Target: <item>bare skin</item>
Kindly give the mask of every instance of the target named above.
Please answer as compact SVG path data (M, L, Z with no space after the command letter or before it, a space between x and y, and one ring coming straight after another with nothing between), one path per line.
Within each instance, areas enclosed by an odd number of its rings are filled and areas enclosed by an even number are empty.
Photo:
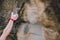
M11 31L11 30L13 26L14 20L17 20L18 16L18 14L16 12L15 15L12 11L11 16L11 18L5 29L3 31L2 35L0 36L0 40L6 40L7 37Z

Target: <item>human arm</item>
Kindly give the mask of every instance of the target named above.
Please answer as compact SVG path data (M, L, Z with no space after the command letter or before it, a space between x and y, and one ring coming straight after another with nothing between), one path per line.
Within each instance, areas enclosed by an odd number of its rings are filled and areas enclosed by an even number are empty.
M11 16L11 17L6 27L3 31L2 36L1 34L0 40L5 40L6 38L9 34L10 33L13 26L14 20L16 20L18 18L18 14L16 12L15 15L12 11Z

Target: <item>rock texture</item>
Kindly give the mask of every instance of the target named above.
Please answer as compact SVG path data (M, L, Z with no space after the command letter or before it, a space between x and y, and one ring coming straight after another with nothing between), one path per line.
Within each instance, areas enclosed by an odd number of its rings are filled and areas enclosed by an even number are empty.
M9 20L11 12L14 11L17 12L19 14L19 17L18 20L15 21L15 23L14 23L14 27L12 28L12 30L9 36L8 36L7 40L18 40L19 36L17 36L17 34L16 33L18 33L18 35L21 35L19 34L20 32L19 32L19 29L22 29L20 28L21 27L21 23L27 23L27 22L30 23L31 22L32 24L35 23L38 20L38 22L40 22L41 24L44 25L45 28L46 28L46 31L48 31L46 32L47 35L47 32L48 32L48 34L50 34L50 30L49 29L53 30L52 32L53 32L52 34L55 34L54 36L56 36L57 37L56 34L58 35L58 34L60 34L60 0L0 0L0 36L2 34L2 32ZM31 21L29 17L32 16L33 18L31 18ZM55 40L60 40L59 38L59 36L58 36L58 39ZM30 13L28 15L25 14ZM37 16L37 20L35 20ZM35 13L35 14L32 14L32 13ZM55 31L57 31L57 33ZM28 19L27 16L28 16ZM38 13L36 14L36 13ZM32 19L34 19L32 20ZM27 20L29 20L27 21ZM27 18L27 19L26 18ZM56 34L55 34L56 33ZM52 35L53 36L53 35ZM48 36L47 36L48 37ZM18 37L18 38L17 37ZM20 40L20 39L19 39ZM48 40L48 39L47 39ZM51 39L50 40L51 40Z
M54 10L52 9L52 7L48 7L52 5L49 3L50 1L47 2L47 1L41 1L41 0L30 0L30 3L26 3L24 7L26 9L24 10L23 19L24 19L24 21L26 21L26 23L29 23L27 24L30 28L29 28L30 29L29 32L27 34L24 34L24 29L26 25L22 24L22 25L24 25L24 26L21 26L22 28L20 28L21 30L18 30L17 34L18 40L22 39L21 40L58 40L57 36L58 37L59 34L56 27L57 26L57 20L56 19L55 13ZM39 26L37 26L39 22ZM48 10L51 12L49 13ZM37 34L37 35L34 35L34 34ZM26 35L29 37L26 37ZM41 29L38 28L40 27ZM42 27L41 25L43 25ZM54 34L54 35L51 35ZM30 25L30 24L32 24ZM33 26L33 25L35 25ZM44 28L42 29L42 28ZM43 31L45 31L43 32ZM19 35L19 34L21 34ZM38 35L40 35L38 36ZM41 23L41 24L40 23ZM35 27L36 27L36 28ZM37 30L36 30L37 29ZM40 31L39 30L40 30ZM39 32L38 31L39 31ZM53 32L52 31L53 31ZM25 35L25 36L24 36ZM53 36L53 37L52 37ZM36 38L35 38L36 37ZM42 37L42 38L41 38Z

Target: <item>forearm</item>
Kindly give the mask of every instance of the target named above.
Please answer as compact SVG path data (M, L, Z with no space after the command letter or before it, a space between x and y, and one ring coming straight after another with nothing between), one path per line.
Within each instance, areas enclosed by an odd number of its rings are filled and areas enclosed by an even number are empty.
M6 38L9 34L10 33L13 26L14 19L15 20L17 20L18 16L18 14L13 12L11 14L11 18L5 29L4 29L2 34L0 38L0 40L5 40Z
M9 34L13 26L13 22L14 21L10 20L6 27L3 31L2 35L0 36L4 39L6 39L6 38Z

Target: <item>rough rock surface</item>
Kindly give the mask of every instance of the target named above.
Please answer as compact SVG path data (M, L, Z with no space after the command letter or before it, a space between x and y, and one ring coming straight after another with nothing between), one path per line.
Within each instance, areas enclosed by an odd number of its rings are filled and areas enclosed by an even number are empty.
M9 20L11 12L14 11L16 11L18 7L19 8L20 8L18 11L19 16L18 20L15 21L14 26L10 34L7 39L8 40L17 40L16 34L18 31L18 29L21 23L25 23L25 20L22 19L24 19L22 14L24 14L24 11L26 7L24 6L26 3L31 5L33 5L29 3L31 3L30 0L0 0L0 34L1 36L2 32ZM44 7L46 7L45 11L48 18L48 21L50 22L45 21L44 23L42 19L41 23L44 25L45 25L45 27L53 29L56 29L60 34L60 0L39 0L46 4L46 6ZM38 3L37 5L39 5ZM58 40L60 40L59 38ZM32 1L32 3L33 3L33 2ZM44 18L44 20L45 20L45 19Z

